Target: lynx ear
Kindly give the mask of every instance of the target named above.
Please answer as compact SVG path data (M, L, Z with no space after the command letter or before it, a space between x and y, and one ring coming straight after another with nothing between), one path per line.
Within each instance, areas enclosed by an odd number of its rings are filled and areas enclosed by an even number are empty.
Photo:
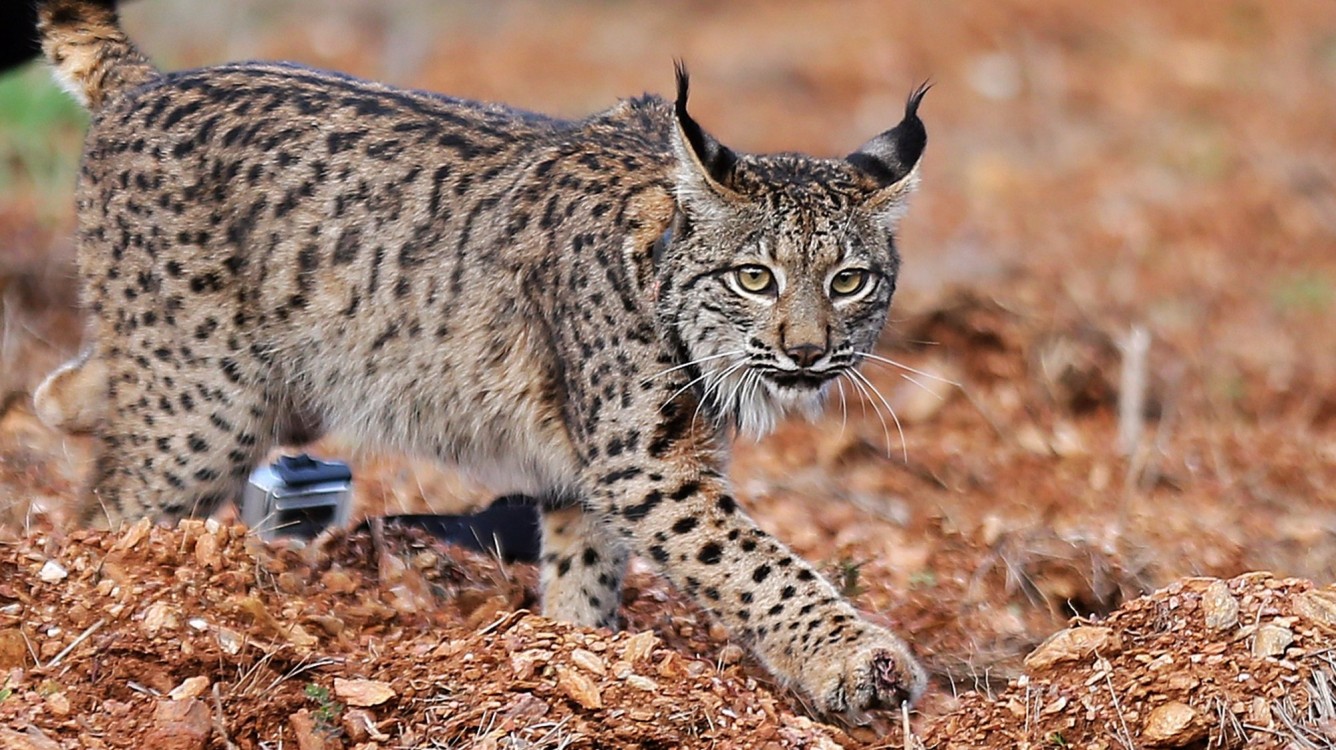
M847 157L848 162L873 179L878 187L868 202L869 206L883 214L893 223L903 209L903 199L916 187L918 176L917 168L927 140L926 128L916 113L921 101L931 86L925 82L909 95L902 121L893 128L873 138Z
M676 97L674 107L673 149L678 163L676 178L676 191L679 204L688 211L719 207L736 199L738 195L732 186L735 166L738 160L737 155L704 131L688 113L689 75L683 63L678 60L675 65L676 79Z

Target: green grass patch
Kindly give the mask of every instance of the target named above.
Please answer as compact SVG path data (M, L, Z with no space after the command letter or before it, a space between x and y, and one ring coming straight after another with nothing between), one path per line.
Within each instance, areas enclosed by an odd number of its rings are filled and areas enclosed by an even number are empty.
M52 215L67 212L76 175L83 136L89 117L81 106L55 84L46 65L33 63L0 77L0 203L20 202L32 204L41 214Z
M1336 282L1316 274L1297 273L1276 282L1271 288L1271 303L1282 312L1305 312L1322 314L1329 310L1336 301Z

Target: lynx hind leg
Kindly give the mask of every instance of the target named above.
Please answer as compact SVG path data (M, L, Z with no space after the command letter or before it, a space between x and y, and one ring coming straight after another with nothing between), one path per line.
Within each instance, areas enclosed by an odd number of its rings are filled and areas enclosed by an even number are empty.
M87 434L96 432L105 417L108 397L108 383L106 366L93 347L88 347L76 358L67 362L47 377L35 392L33 401L36 414L47 425L66 434Z
M542 516L542 536L541 581L543 613L551 618L587 626L615 628L622 580L627 562L627 552L619 540L595 516L578 505L554 510L544 509Z
M176 372L163 379L131 362L121 367L109 366L114 392L105 420L97 432L100 442L93 472L84 497L83 522L94 527L111 528L146 517L170 523L185 517L205 517L240 494L250 470L274 442L277 424L275 404L280 402L259 389L237 386L258 381L230 362L225 377L202 368L193 372Z

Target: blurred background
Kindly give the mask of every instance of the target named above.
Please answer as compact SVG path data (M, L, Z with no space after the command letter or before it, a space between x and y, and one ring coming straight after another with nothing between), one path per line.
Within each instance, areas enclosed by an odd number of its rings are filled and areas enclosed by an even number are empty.
M998 672L1071 614L1097 614L1175 577L1265 569L1330 583L1336 573L1336 5L1328 0L1103 3L1014 0L983 2L442 2L438 0L134 0L123 7L124 27L165 70L247 58L288 59L400 84L577 118L644 91L670 93L673 57L685 58L693 73L693 113L718 138L737 149L842 155L900 119L905 95L926 78L934 83L921 112L930 134L919 193L902 228L900 289L881 353L914 369L872 368L868 373L896 410L902 430L852 393L818 425L794 424L738 455L733 478L760 521L842 580L862 604L911 631L937 673L953 679ZM74 177L86 116L33 64L0 78L0 494L0 518L12 532L60 519L83 470L86 446L51 433L30 417L26 394L80 343L71 240ZM490 494L447 472L392 456L363 456L357 465L363 513L460 507ZM319 446L328 455L353 450L335 438Z

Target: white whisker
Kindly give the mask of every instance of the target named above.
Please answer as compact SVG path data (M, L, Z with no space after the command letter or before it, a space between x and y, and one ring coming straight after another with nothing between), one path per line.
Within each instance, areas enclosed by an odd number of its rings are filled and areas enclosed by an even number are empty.
M864 406L864 417L866 413L866 404L872 402L874 413L882 424L886 445L887 457L889 458L892 452L888 426L885 420L876 404L871 395L866 389L864 385L851 375L857 371L847 370L840 375L848 378L852 385L862 394L863 398L860 399Z
M747 361L743 359L729 366L709 381L704 386L702 397L698 403L692 419L693 429L703 404L708 400L713 400L722 413L726 410L727 405L718 399L717 390L730 375L746 365Z
M703 357L668 368L645 379L642 384L648 383L666 374L680 370L688 367L717 359L744 354L744 350L735 350L731 351Z
M710 370L705 370L701 375L693 379L680 388L671 395L660 406L661 410L674 401L677 397L697 383L711 376L715 373Z
M841 403L841 437L844 433L847 422L847 398L843 386L842 380L837 378L835 382L837 386Z
M880 356L870 352L855 352L856 355L877 362L896 367L911 373L925 377L956 387L962 387L961 383L927 372L905 365L895 360Z
M744 372L741 378L735 381L733 387L730 391L722 406L722 410L726 412L731 412L736 410L737 398L747 383L753 371L747 368Z
M902 426L898 417L889 403L872 382L864 375L855 370L849 370L853 375L863 381L866 385L878 398L890 414L896 425L902 447L904 462L908 464L907 444Z
M931 395L940 401L945 402L945 396L929 388L924 384L919 381L912 376L901 373L900 377L908 381Z

